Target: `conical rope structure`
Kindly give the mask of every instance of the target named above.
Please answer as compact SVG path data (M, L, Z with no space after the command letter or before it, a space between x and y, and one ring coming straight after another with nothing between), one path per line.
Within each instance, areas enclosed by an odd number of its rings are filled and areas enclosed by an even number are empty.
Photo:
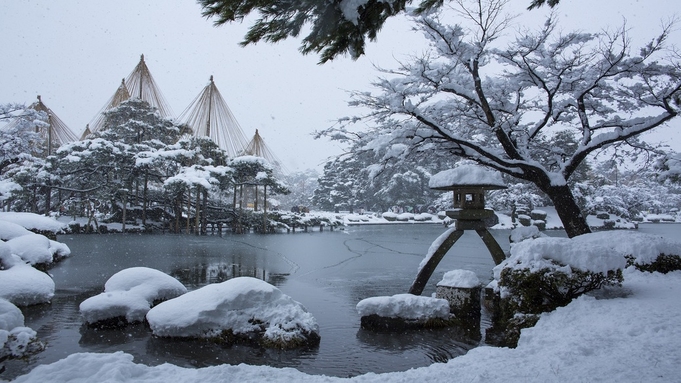
M98 132L104 128L104 117L103 113L118 106L124 101L130 98L138 98L147 102L153 107L156 108L160 116L166 118L172 117L172 112L169 105L161 93L144 60L144 55L141 55L140 61L130 74L123 80L113 96L107 102L88 125L81 138L82 139L86 138L90 133Z
M193 131L193 135L199 137L209 137L232 158L239 156L244 154L248 142L238 122L232 113L216 86L211 75L209 83L178 118L178 121L185 124Z
M104 126L104 112L105 112L118 106L123 102L130 98L130 94L127 88L125 83L125 79L122 79L121 83L113 96L109 99L104 107L98 112L96 116L86 127L86 129L81 136L81 140L86 138L90 134L102 130Z
M257 128L254 136L250 142L246 147L245 154L264 158L272 165L276 172L286 174L287 172L282 163L279 159L274 153L267 145L263 139L260 135Z
M66 143L78 141L78 137L73 132L54 112L43 103L40 95L37 96L37 101L30 105L29 108L46 113L48 119L49 129L41 129L37 132L40 134L41 138L45 140L47 148L47 155L52 154L52 149Z

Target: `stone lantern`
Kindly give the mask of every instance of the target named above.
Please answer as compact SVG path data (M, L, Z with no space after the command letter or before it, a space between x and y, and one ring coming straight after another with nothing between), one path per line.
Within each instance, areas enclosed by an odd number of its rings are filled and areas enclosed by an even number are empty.
M460 230L476 230L485 228L485 221L495 216L491 209L485 209L485 191L490 190L506 189L500 173L488 170L478 165L465 165L438 173L431 177L429 187L436 190L451 190L453 194L453 209L446 212L447 216L456 220L456 228Z
M463 235L465 230L475 230L487 247L495 263L500 264L505 258L504 252L488 230L486 222L495 217L494 211L490 209L485 209L484 199L485 191L490 190L506 189L500 173L490 170L478 165L468 164L438 173L432 176L429 182L429 188L437 190L453 190L453 209L446 212L447 216L456 220L453 228L438 238L439 245L435 248L432 254L428 254L426 262L420 270L410 289L411 294L420 295L428 280L443 257L458 239Z

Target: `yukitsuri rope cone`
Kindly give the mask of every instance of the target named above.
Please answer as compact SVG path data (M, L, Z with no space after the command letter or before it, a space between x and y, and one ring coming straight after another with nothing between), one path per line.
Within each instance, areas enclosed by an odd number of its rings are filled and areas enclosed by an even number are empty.
M245 154L245 150L248 144L248 142L239 124L213 81L213 76L211 76L209 84L205 86L201 92L181 114L178 119L181 123L187 124L195 136L200 137L209 137L232 158Z
M160 91L147 66L144 59L144 55L141 55L140 61L130 74L123 80L112 97L107 102L88 125L84 133L82 134L81 139L85 139L89 134L97 132L104 128L104 115L103 113L118 106L123 102L131 98L138 98L145 101L157 110L160 116L166 118L172 117L172 110Z

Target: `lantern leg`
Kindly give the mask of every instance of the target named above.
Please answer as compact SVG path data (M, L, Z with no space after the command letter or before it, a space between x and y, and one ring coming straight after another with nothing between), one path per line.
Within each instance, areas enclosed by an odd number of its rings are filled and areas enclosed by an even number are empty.
M499 265L506 257L501 247L488 230L486 227L482 229L476 229L477 234L478 234L488 249L496 265Z
M447 252L464 233L464 230L453 230L445 239L436 250L419 272L408 293L415 295L420 295L423 291L429 279L441 260Z

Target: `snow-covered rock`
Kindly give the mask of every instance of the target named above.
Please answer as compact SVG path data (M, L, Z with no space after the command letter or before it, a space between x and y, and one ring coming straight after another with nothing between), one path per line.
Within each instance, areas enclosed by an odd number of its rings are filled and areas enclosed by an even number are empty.
M32 329L24 326L24 317L20 309L10 302L4 299L0 298L0 361L6 358L18 358L32 352L42 350L43 347L41 343L37 341L36 332Z
M221 283L209 285L162 303L150 310L147 315L147 319L154 334L158 336L171 337L222 338L227 334L237 336L248 336L254 334L260 337L263 344L281 347L304 344L310 341L319 341L319 332L318 325L314 317L300 304L274 286L258 279L249 277L238 277Z
M53 218L32 213L20 212L0 212L0 221L8 221L19 225L30 230L48 231L50 232L57 233L67 230L67 224L60 222Z
M27 229L20 225L16 223L8 221L0 220L0 240L6 241L14 238L32 233Z
M51 277L45 273L34 268L23 261L19 256L12 254L10 246L5 243L0 241L0 265L5 269L0 269L0 298L4 298L16 305L23 306L45 303L49 302L54 295L55 285Z
M26 262L32 265L46 264L50 264L55 261L70 255L70 250L67 245L50 239L42 235L29 232L27 234L14 237L5 242L10 247L13 254L17 255Z
M465 288L469 289L479 287L481 286L481 282L475 273L471 271L467 270L452 270L444 273L442 280L437 283L437 286L452 287L461 288Z
M410 320L448 319L450 315L449 303L446 300L435 298L410 294L398 294L391 296L383 296L366 298L358 303L356 307L358 314L363 317L374 315L390 318L398 318Z
M520 226L515 228L511 231L511 235L509 237L511 245L521 242L527 239L533 239L542 237L546 237L546 235L540 232L539 227L532 225L530 226Z
M80 311L85 322L89 324L95 324L102 321L124 318L129 323L142 322L152 306L158 302L174 298L187 292L186 287L176 279L160 271L144 267L133 267L121 271L113 275L105 284L104 293L88 298L80 304Z
M28 263L33 265L40 264L45 264L52 263L52 253L50 250L50 241L47 237L37 234L31 233L22 236L16 237L6 242L7 245L10 246L12 253L17 255Z

